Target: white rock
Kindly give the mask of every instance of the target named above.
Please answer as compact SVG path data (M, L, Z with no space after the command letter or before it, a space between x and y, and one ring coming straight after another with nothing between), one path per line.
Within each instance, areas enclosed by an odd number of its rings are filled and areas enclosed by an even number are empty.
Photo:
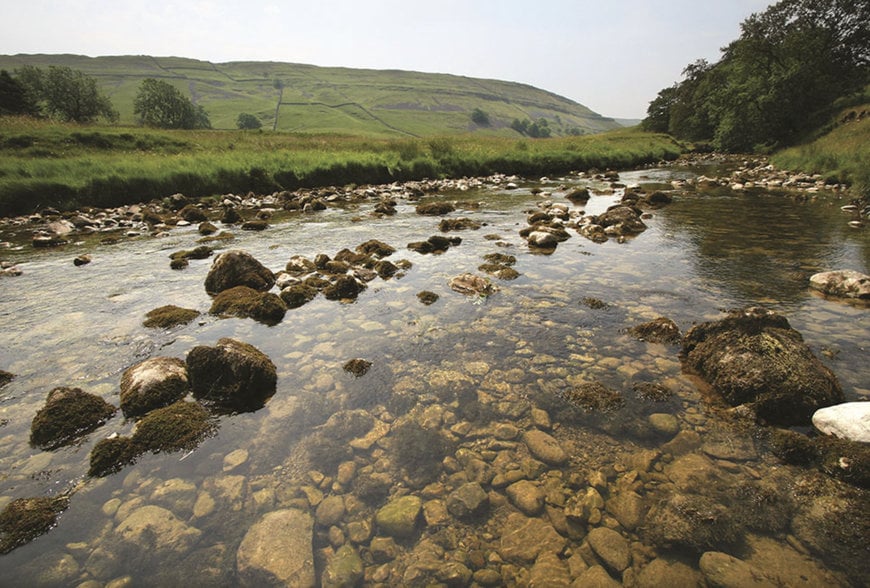
M841 270L817 273L810 277L810 287L830 295L851 298L870 299L870 276L853 270Z
M812 418L813 425L823 433L845 439L866 443L870 443L870 402L865 401L861 402L852 402L840 404L820 409L815 412Z

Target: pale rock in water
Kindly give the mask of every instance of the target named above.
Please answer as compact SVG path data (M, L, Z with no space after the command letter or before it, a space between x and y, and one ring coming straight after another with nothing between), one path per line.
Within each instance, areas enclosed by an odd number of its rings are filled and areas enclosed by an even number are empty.
M249 529L238 548L237 557L237 568L240 584L244 586L282 585L291 586L315 586L315 570L312 546L313 520L307 513L293 509L285 509L267 513Z
M866 401L844 403L819 409L813 415L812 420L814 427L823 433L844 439L865 443L870 443L870 402Z
M870 300L870 276L853 270L840 270L817 273L810 277L810 286L815 289L825 294L840 297Z

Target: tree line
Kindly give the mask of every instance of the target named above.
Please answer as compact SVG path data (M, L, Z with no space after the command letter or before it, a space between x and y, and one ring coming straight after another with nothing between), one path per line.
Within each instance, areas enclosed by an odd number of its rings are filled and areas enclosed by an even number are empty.
M668 133L678 138L696 142L709 142L713 149L731 152L767 151L794 144L828 122L836 109L864 99L870 78L870 0L781 0L763 12L754 14L742 23L740 37L722 49L722 58L714 64L701 59L684 68L682 81L660 91L649 107L642 125L645 130Z
M101 118L115 123L119 116L110 99L100 91L94 78L65 66L50 66L46 69L25 65L11 74L4 70L0 71L0 115L21 115L50 118L66 122L91 123ZM165 81L148 78L141 83L133 102L134 112L141 125L170 129L199 129L212 128L208 114L201 105L197 105L173 85ZM244 113L239 116L239 128L259 128L259 118Z

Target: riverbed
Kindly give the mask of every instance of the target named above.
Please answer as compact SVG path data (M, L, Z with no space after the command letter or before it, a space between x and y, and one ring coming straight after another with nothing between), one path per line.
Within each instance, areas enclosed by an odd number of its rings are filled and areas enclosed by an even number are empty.
M626 330L659 317L670 317L684 333L694 324L721 318L724 310L759 304L783 315L839 380L847 400L870 400L868 306L824 298L807 287L811 274L840 268L870 273L870 229L849 227L840 194L796 195L759 191L679 190L670 205L649 212L646 231L623 242L594 243L575 233L551 252L534 251L519 234L530 212L546 199L595 215L619 200L623 188L568 176L442 193L424 198L455 201L457 210L445 218L469 217L482 228L452 232L462 242L439 254L419 254L405 246L438 233L439 218L415 214L415 202L398 198L396 216L372 216L373 202L274 216L265 232L237 231L225 248L244 250L276 272L295 254L314 259L376 238L398 249L391 261L408 260L411 267L388 279L375 278L354 302L341 303L319 296L273 325L208 315L211 299L202 286L213 260L192 260L184 271L170 269L170 253L195 247L201 236L193 225L104 245L96 235L48 251L14 247L0 254L19 265L23 275L0 279L0 368L17 376L0 391L0 508L15 498L73 493L54 530L0 558L3 585L230 585L238 583L239 545L267 513L301 509L314 519L312 550L318 577L351 547L363 566L357 581L376 584L523 585L535 578L576 581L600 567L613 582L649 586L656 569L703 582L697 549L662 545L643 518L675 491L703 494L728 507L737 489L772 481L771 497L794 495L823 474L783 464L696 378L682 372L678 346L640 341ZM141 456L137 462L106 478L87 478L89 452L98 440L134 429L120 413L79 443L50 452L29 445L30 422L54 386L79 387L117 405L120 374L138 361L157 356L183 357L196 345L211 345L224 336L250 343L270 357L278 371L277 391L260 411L220 416L217 432L193 451ZM868 576L867 559L848 562L814 547L789 523L798 519L797 504L778 525L739 520L734 543L709 545L709 551L729 553L786 585L857 585ZM374 519L381 507L402 495L418 496L426 506L410 536L396 538L388 550ZM465 296L450 289L449 279L465 272L487 276L479 268L495 252L515 257L516 279L489 278L498 290L488 296ZM571 404L564 391L594 381L622 396L611 408L589 411ZM146 312L169 303L204 313L186 326L161 331L141 326ZM568 463L550 466L530 456L522 434L533 429L546 431L566 451ZM673 168L623 172L618 181L662 188L705 171ZM485 509L467 519L446 508L458 488L476 482L487 493ZM519 517L553 528L555 535L529 533L528 542L555 543L549 554L506 545ZM148 533L123 535L130 517L149 505L170 513L172 523ZM624 542L625 566L610 561L588 539L596 528L615 530ZM539 509L520 507L511 484L527 480L544 499ZM350 435L328 423L331 415L365 413L366 429ZM581 208L564 198L576 186L591 186L592 198ZM341 369L353 357L371 361L371 369L359 378ZM340 512L325 520L318 506L341 496ZM578 508L578 496L591 497L583 514L566 518ZM657 385L662 397L645 397L643 384ZM427 306L416 295L426 290L439 296ZM77 268L72 260L90 254L92 262ZM624 504L628 495L637 502L629 514Z

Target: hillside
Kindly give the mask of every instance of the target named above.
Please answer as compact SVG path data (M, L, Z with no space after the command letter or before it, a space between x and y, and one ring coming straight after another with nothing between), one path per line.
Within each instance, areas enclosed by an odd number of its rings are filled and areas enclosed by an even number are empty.
M52 65L68 66L95 77L121 114L121 124L134 124L133 101L142 79L155 78L170 82L206 109L215 129L235 129L237 116L245 111L261 119L264 128L284 131L389 136L421 136L478 132L491 135L520 136L509 127L514 119L546 119L554 135L587 134L619 128L619 124L571 100L524 84L451 75L403 71L332 68L277 62L242 62L216 63L176 57L125 56L91 57L75 55L0 55L0 68L10 71L25 65L44 67ZM490 126L478 126L471 121L471 114L477 108L488 114Z

